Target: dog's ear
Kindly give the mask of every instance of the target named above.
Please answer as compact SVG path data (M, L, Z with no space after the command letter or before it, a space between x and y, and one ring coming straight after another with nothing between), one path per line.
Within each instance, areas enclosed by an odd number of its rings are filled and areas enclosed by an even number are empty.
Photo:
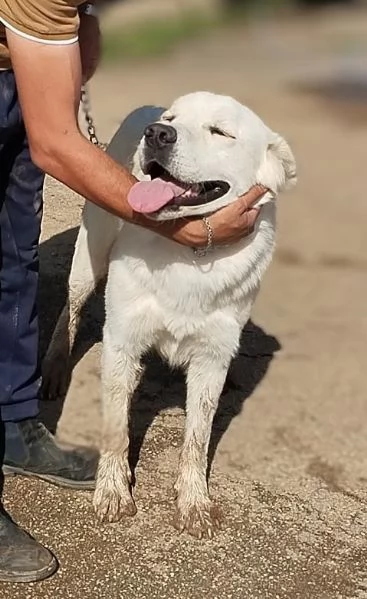
M268 146L265 158L258 172L257 181L270 189L274 192L278 193L295 185L297 181L296 164L294 156L287 142L280 136L276 134Z

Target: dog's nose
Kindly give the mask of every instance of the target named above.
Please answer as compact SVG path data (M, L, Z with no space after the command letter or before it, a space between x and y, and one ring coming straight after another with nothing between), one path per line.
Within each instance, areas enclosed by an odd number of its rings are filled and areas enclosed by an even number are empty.
M156 123L151 125L146 128L144 133L146 142L149 147L157 149L162 149L174 144L177 140L177 132L175 128L169 125L158 123Z

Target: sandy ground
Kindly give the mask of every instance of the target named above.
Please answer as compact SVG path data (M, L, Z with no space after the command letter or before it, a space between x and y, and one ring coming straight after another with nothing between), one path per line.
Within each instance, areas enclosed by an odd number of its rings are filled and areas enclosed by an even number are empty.
M93 515L90 494L64 491L36 481L10 479L5 486L5 504L15 518L56 553L62 567L49 582L25 586L0 585L0 596L9 599L205 599L362 599L367 597L367 449L366 416L367 259L365 253L366 111L363 106L298 92L299 85L355 69L366 57L365 26L361 12L272 24L264 23L193 44L164 59L101 72L93 83L94 110L102 137L108 139L129 109L146 102L168 103L180 93L204 88L233 95L256 109L269 124L287 137L299 158L299 187L279 202L279 238L277 254L265 281L239 356L229 380L213 431L211 491L226 515L223 529L212 542L201 542L176 534L170 523L173 512L172 490L183 426L184 387L182 379L153 359L133 409L133 464L137 462L135 494L138 508L137 518L115 525L99 525ZM50 405L45 408L45 420L67 441L98 444L100 427L99 372L101 301L96 296L87 312L79 346L79 358L60 420L61 406ZM59 185L48 182L43 233L41 295L42 345L44 349L64 297L66 277L82 203Z

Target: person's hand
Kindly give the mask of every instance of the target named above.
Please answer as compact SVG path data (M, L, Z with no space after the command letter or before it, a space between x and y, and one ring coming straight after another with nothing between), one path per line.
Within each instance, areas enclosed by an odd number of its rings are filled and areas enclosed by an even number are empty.
M209 220L213 233L213 245L223 245L235 243L253 232L255 223L261 209L253 207L268 190L264 187L260 185L255 185L245 194L233 203L210 216ZM166 232L160 231L165 235L185 246L201 248L207 245L208 238L206 229L201 220L196 219L191 221L176 222L175 228ZM160 232L159 227L155 231Z
M88 82L94 74L99 64L101 52L101 36L99 22L95 16L83 14L80 15L79 41L82 71L82 78L83 84Z

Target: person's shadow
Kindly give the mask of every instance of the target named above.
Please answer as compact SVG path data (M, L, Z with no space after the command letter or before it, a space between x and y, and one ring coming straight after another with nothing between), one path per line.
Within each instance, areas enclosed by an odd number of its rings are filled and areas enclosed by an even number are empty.
M232 363L214 422L209 452L209 472L216 449L222 437L234 417L240 413L244 403L264 377L275 354L281 347L277 339L250 321L243 331L240 350L237 357ZM184 376L181 372L173 371L155 355L150 355L145 358L146 371L132 403L130 426L130 458L131 468L134 472L145 436L155 417L164 409L178 407L184 409L186 392ZM66 300L66 288L77 232L77 227L55 236L40 245L40 258L41 270L39 296L40 330L40 352L41 360L46 350L59 314ZM80 329L73 352L72 364L75 365L94 344L102 339L102 329L104 317L103 294L101 290L95 293L87 303L84 310ZM54 402L41 402L41 414L43 420L50 430L55 431L62 412L65 396Z

